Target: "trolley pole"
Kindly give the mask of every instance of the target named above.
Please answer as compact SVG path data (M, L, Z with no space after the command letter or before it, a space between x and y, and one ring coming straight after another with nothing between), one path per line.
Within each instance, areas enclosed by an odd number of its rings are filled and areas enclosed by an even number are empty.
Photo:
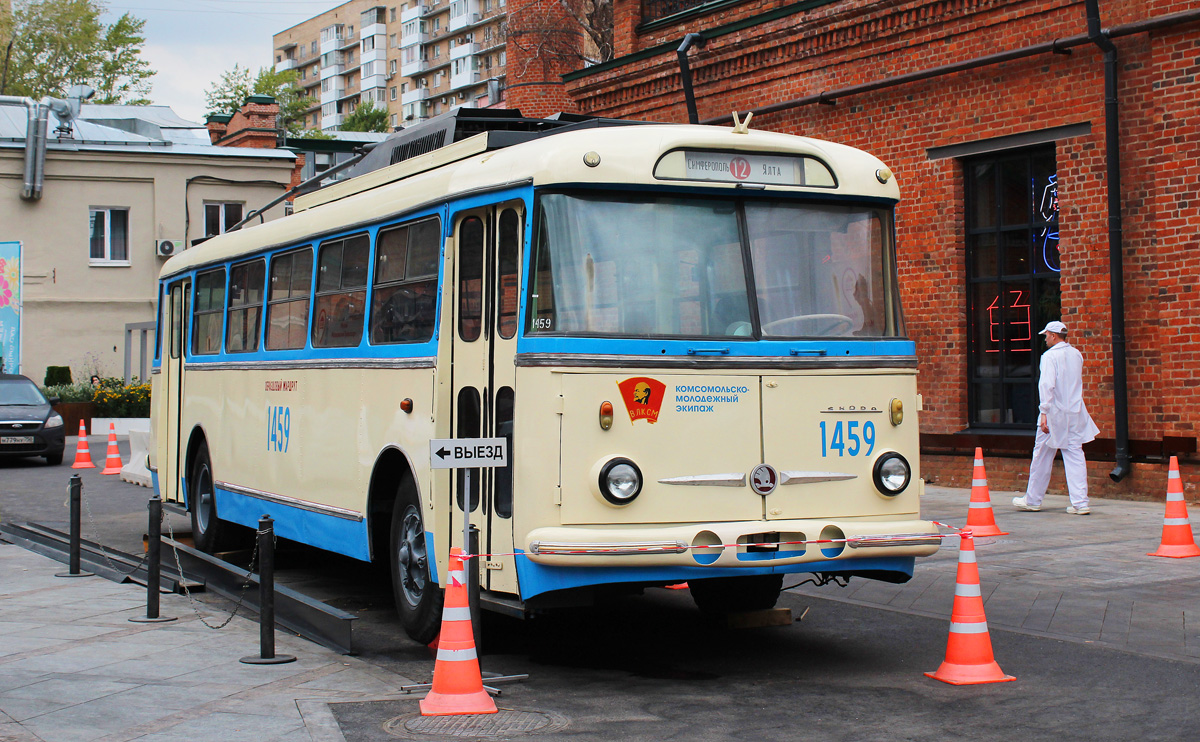
M264 515L260 518L258 530L259 577L260 597L260 655L244 657L240 661L247 664L281 664L295 661L296 657L289 655L276 655L275 650L274 569L274 542L273 521L269 515Z
M147 571L147 608L145 617L133 617L128 621L141 623L164 622L176 620L175 617L160 617L161 543L162 500L156 493L148 502Z
M81 571L81 523L82 479L77 473L70 478L69 487L69 500L70 522L68 572L55 574L58 577L76 577L93 576L93 573Z

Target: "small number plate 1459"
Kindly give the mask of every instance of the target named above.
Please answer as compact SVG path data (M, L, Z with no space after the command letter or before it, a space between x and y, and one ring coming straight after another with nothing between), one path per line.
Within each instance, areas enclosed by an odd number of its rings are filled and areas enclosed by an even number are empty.
M835 454L840 457L847 456L869 456L873 451L876 439L876 431L873 421L862 421L848 420L826 421L820 421L822 457L827 457Z
M286 453L288 448L290 436L290 408L286 406L273 406L268 406L267 422L268 420L267 445L267 451Z

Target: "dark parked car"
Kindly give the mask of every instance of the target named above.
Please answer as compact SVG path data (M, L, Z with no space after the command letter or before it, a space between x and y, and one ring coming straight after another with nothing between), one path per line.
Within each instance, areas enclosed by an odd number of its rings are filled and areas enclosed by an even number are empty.
M61 464L65 445L65 436L63 418L53 410L51 405L59 402L57 397L47 399L33 382L25 376L13 374L0 374L0 457L43 456L51 466Z

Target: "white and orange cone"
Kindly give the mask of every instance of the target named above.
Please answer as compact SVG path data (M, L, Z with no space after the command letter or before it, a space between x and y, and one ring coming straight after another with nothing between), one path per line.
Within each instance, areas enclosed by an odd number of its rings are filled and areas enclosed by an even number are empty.
M496 713L498 709L484 688L474 639L461 549L454 547L450 552L448 583L446 587L441 630L439 635L432 688L426 697L419 702L422 716L482 714Z
M73 469L92 468L96 468L91 460L87 434L85 423L82 419L79 422L79 428L76 457L72 467Z
M106 475L120 474L123 465L119 453L115 430L115 424L110 422L110 429L108 437L108 443L106 463L105 467L101 474Z
M945 660L936 671L924 673L929 677L954 685L981 684L1016 680L1014 676L1005 675L994 659L981 593L972 530L966 529L961 535L955 594Z
M1183 558L1200 556L1200 549L1196 544L1188 516L1183 491L1182 482L1179 471L1177 457L1172 456L1170 460L1166 500L1166 507L1161 542L1157 551L1147 555L1162 557Z
M975 452L971 492L967 522L967 528L971 530L975 537L985 537L1009 535L997 526L990 500L990 494L987 482L982 453L982 448L976 447Z

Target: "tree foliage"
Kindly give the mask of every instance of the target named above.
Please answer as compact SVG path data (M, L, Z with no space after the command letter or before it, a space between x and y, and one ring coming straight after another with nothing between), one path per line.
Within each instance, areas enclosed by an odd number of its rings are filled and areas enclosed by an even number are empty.
M1 70L0 94L23 96L38 99L48 96L63 97L72 85L87 84L97 90L96 103L147 104L151 78L155 73L142 55L145 21L126 13L109 25L100 20L105 7L100 0L16 0L6 21L11 44L5 51L7 66ZM0 28L0 39L7 32Z
M357 106L350 114L346 116L339 128L344 131L367 132L374 132L385 133L389 131L389 115L386 108L376 108L373 101L368 101Z
M272 96L279 105L283 128L294 136L300 134L303 130L305 112L310 106L310 98L303 95L303 90L298 84L298 74L296 70L277 71L269 67L260 68L257 74L252 76L250 70L235 64L234 68L223 73L218 81L212 84L205 92L205 100L210 114L235 113L242 107L248 96L255 94Z

